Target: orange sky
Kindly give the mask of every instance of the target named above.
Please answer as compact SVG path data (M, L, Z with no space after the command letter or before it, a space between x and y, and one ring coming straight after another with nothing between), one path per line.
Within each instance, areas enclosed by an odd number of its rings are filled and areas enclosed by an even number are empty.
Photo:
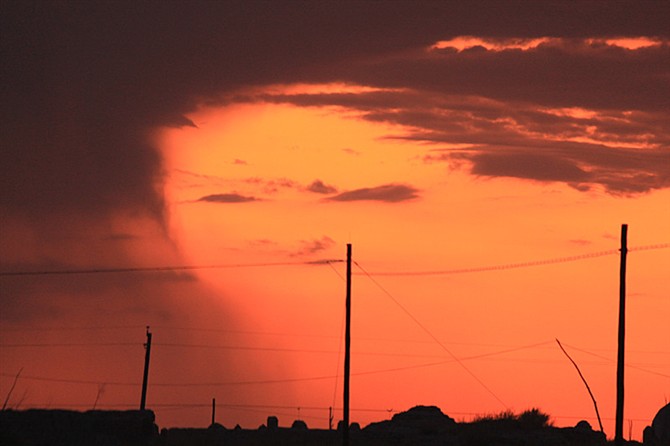
M190 263L206 265L233 258L235 263L294 262L344 258L345 243L353 243L354 259L368 272L446 271L566 257L618 249L620 223L630 224L630 247L664 243L670 215L667 190L638 197L614 197L598 190L584 193L562 184L473 177L461 169L425 161L438 146L393 139L408 131L400 126L365 122L352 110L328 107L302 108L290 105L259 103L202 109L189 117L197 127L164 131L161 144L168 160L171 227ZM618 255L508 270L423 276L373 276L383 289L362 274L354 277L352 407L401 410L414 404L435 404L453 416L463 417L509 409L520 411L535 405L555 416L558 425L571 425L579 417L597 425L591 401L577 374L553 340L559 338L581 366L599 402L606 430L613 431L618 287ZM285 334L258 338L256 345L269 344L287 349L330 350L326 353L261 353L287 368L277 375L288 378L339 375L343 312L343 264L271 267L201 271L197 275L226 294L246 330ZM654 250L631 253L629 266L628 363L639 368L627 368L627 419L631 419L638 436L646 418L665 398L668 383L667 338L663 323L670 315L666 301L668 251ZM341 383L328 380L298 382L294 386L258 388L257 402L287 402L296 407L340 405ZM395 202L378 200L328 201L339 192L390 184L413 185L417 197ZM223 192L250 200L243 202L209 202L197 200ZM317 180L334 189L321 195L307 189ZM380 418L381 413L354 413L353 418L364 423ZM457 358L485 355L459 364L430 335L437 337Z
M146 325L154 333L148 401L161 427L209 425L211 398L216 397L218 422L255 428L274 414L283 426L300 417L313 427L327 427L329 406L341 419L345 250L351 242L354 256L351 419L364 425L419 404L436 405L455 419L538 406L563 427L584 419L597 426L591 401L574 368L555 343L557 337L580 366L599 403L607 435L613 436L620 226L629 224L629 246L654 248L630 251L628 266L626 412L635 439L670 396L670 353L667 340L670 204L670 58L669 9L657 2L581 2L579 10L560 0L538 2L473 0L468 2L285 2L270 9L265 2L89 3L17 2L3 6L2 72L0 184L0 391L10 408L135 408L139 405Z

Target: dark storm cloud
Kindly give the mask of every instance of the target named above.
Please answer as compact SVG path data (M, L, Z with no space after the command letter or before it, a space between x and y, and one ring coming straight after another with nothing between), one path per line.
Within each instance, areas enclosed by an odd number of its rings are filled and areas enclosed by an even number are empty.
M481 54L437 52L430 57L409 61L394 56L457 35L481 35L490 37L659 35L667 37L668 5L662 2L620 2L584 1L577 10L571 2L391 2L329 2L269 4L265 2L16 2L3 4L2 74L3 170L0 201L3 211L34 215L50 212L74 212L105 216L120 209L147 213L160 220L163 216L161 155L146 137L150 127L194 125L184 116L200 102L216 102L222 93L247 85L301 81L349 80L362 83L443 91L450 84L462 92L510 98L551 97L553 102L575 103L579 98L602 105L622 96L610 89L627 90L628 102L662 106L664 78L656 76L652 66L658 62L652 50L627 56L624 64L606 47L599 54L606 64L593 63L593 51L586 49L575 54L553 46L537 50L535 60L527 54ZM645 80L644 87L629 88L628 77ZM575 80L585 81L585 88L574 91ZM600 75L614 79L600 84Z
M473 164L472 173L476 175L512 177L532 179L542 181L559 181L583 183L590 179L589 173L581 169L573 162L549 156L525 153L481 153L470 157Z
M386 137L433 144L437 147L448 145L456 148L432 151L424 159L429 162L440 161L454 164L463 159L470 160L473 174L492 176L509 176L540 181L561 181L583 190L590 190L585 184L600 185L613 194L645 192L670 186L670 131L662 118L670 116L663 111L585 110L562 109L551 104L523 103L510 104L497 100L404 90L392 92L374 92L355 95L345 94L278 96L267 99L290 102L303 106L337 105L362 111L365 119L403 125L406 130ZM465 144L467 150L457 149Z
M73 258L60 259L58 255L48 251L49 246L45 246L42 256L28 261L16 261L10 265L2 264L2 273L18 272L23 275L7 275L0 277L2 292L2 310L0 314L0 323L12 323L34 321L47 324L58 320L131 320L135 323L143 324L150 320L173 321L171 309L176 302L174 298L187 290L195 295L200 293L195 275L187 271L94 272L111 268L129 268L147 266L128 263L132 259L124 259L125 263L111 263L120 259L110 244L110 240L86 240L90 243L89 249L93 258L99 253L99 263L89 259L86 265L73 266ZM173 266L174 258L167 258L156 262L154 266ZM136 238L123 240L127 250ZM111 250L113 254L107 259L104 253Z
M418 194L419 190L411 186L402 184L388 184L369 188L362 188L344 192L328 198L329 201L377 201L394 203L412 200L418 198Z
M242 203L247 202L258 201L257 197L246 196L235 193L225 193L223 194L213 194L204 196L196 200L200 202L219 203Z
M631 149L613 148L595 144L562 142L544 143L537 141L535 146L531 145L524 147L503 147L497 146L479 147L466 151L457 150L429 156L429 161L456 162L466 160L471 163L471 172L476 175L489 176L501 176L549 182L564 182L579 190L588 191L594 185L600 185L608 192L614 195L627 195L647 192L651 190L670 187L670 157L666 149Z
M584 143L530 141L528 146L475 146L469 149L455 149L432 152L423 159L427 162L444 162L458 168L469 165L472 173L476 175L495 177L510 177L545 182L563 182L578 190L586 191L591 190L593 185L599 185L606 191L614 195L627 195L647 192L651 190L670 187L670 158L666 149L624 149Z
M668 103L665 99L669 89L667 79L670 72L670 44L664 43L633 51L616 46L582 40L556 38L529 50L510 49L498 51L484 49L459 51L428 50L421 48L391 56L348 64L334 71L333 76L359 84L399 90L367 93L363 95L353 93L324 95L320 97L313 95L295 95L289 100L302 105L316 105L331 102L344 106L373 110L393 100L396 105L407 105L412 99L431 104L433 100L413 95L401 94L403 89L437 95L437 99L449 95L484 97L499 101L532 103L555 107L575 107L622 110L668 110Z
M390 87L408 86L425 91L449 92L487 97L497 100L527 102L550 105L556 107L574 107L633 110L640 109L668 109L668 104L659 93L668 91L667 74L670 69L670 46L660 45L633 51L614 46L591 44L581 41L558 39L527 50L442 52L434 51L430 54L417 55L413 60L388 60L361 72L360 76L378 80L375 85ZM405 69L399 70L400 64Z
M670 45L663 43L635 50L607 44L603 41L553 38L531 49L488 50L482 47L461 51L451 50L415 51L388 57L380 61L365 61L358 67L349 65L343 69L351 82L377 86L382 90L356 93L260 95L259 100L309 106L335 105L358 110L364 119L401 125L406 130L387 137L448 146L470 146L465 154L453 149L438 156L429 155L426 160L456 161L459 157L470 159L474 175L505 176L541 181L562 181L584 191L597 184L614 194L646 192L670 186L670 130L665 123L670 119L670 81Z
M475 1L464 2L159 2L91 2L37 1L3 2L0 22L1 87L0 216L3 267L54 261L77 266L102 262L118 265L134 264L148 252L173 249L175 263L180 263L167 233L163 188L166 172L152 133L156 127L195 125L185 116L201 104L225 103L239 88L280 83L346 81L384 87L407 88L410 93L367 96L367 106L357 97L328 98L365 111L369 119L418 124L418 130L437 142L453 139L444 132L453 128L456 142L487 138L478 134L501 125L482 108L472 129L464 122L477 112L464 106L447 118L417 103L433 96L442 101L448 94L492 97L501 100L632 108L656 113L656 122L639 120L641 126L661 126L667 121L662 100L667 94L667 76L657 68L667 66L667 47L632 53L604 49L547 47L525 54L458 53L422 50L434 42L463 34L500 38L544 36L577 37L635 35L669 36L668 2L618 2L582 1L577 9L573 2ZM130 227L137 221L155 225L152 246L129 246L127 241L98 248L89 242ZM341 194L338 199L404 200L417 194L413 188L391 185ZM638 189L657 187L656 175L645 176L643 171L631 171L628 177ZM631 188L614 169L603 169L601 175L612 188ZM270 191L297 185L279 181L261 186ZM29 313L32 303L25 293L19 299ZM143 300L148 291L127 294ZM85 296L87 284L82 281L79 286ZM617 133L615 121L607 131Z
M323 181L317 179L305 188L308 191L320 194L329 194L336 193L338 189L333 186L325 184Z
M129 233L114 233L107 236L103 237L104 240L107 240L113 242L119 242L130 241L134 240L138 238L137 236Z

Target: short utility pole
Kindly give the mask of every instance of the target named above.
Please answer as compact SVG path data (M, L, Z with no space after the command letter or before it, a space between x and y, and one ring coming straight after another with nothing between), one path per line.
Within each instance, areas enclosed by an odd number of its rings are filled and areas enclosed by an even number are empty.
M149 326L147 326L146 331L147 341L145 345L145 359L143 379L141 398L140 406L140 410L145 410L146 406L146 397L148 381L148 377L150 358L152 334L149 330Z
M216 421L216 399L214 398L212 398L212 402L211 421L211 426L215 426L214 425Z

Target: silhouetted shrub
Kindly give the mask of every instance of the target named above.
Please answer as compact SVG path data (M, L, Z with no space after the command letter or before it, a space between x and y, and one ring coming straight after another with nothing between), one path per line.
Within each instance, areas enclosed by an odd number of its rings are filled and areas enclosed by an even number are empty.
M508 410L498 414L479 416L473 420L472 424L493 425L500 429L524 429L526 430L539 429L552 426L550 420L550 416L542 412L538 408L533 408L523 412L518 415Z
M536 408L532 408L532 409L525 411L519 415L518 419L521 427L525 429L539 429L551 426L550 420L550 416L542 412Z
M509 410L496 414L492 414L477 416L474 418L473 423L489 422L496 421L512 421L517 419L516 414Z

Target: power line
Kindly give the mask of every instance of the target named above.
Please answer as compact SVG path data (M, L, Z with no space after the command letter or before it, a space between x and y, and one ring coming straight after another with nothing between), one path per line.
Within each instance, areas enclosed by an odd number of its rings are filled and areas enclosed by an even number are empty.
M276 352L299 353L330 354L335 354L340 355L342 350L328 350L304 349L273 347L258 347L238 346L203 344L190 344L168 343L153 343L157 346L173 347L194 348L222 349L227 350L238 350L253 351ZM400 357L414 357L418 358L437 357L444 357L441 355L415 354L405 353L394 353L367 351L352 352L356 355L377 356Z
M424 325L414 316L387 290L369 274L367 272L358 262L354 262L359 269L364 272L367 277L381 290L399 307L424 331L475 380L490 394L507 409L509 408L498 396L459 359Z
M182 348L196 348L251 351L293 353L332 354L341 355L341 350L327 350L272 347L234 346L228 345L175 343L152 343L156 346ZM40 348L63 347L101 347L132 346L139 347L144 344L135 342L136 343L50 343L0 344L0 348ZM444 355L407 353L368 351L355 351L353 355L368 356L403 357L414 358L440 358ZM500 353L504 353L517 350L518 349L514 348L509 350L505 350Z
M332 354L341 354L341 350L327 350L272 347L239 346L210 344L167 343L155 343L156 346L183 348L198 348L213 349L280 352L297 353ZM0 344L0 348L40 348L63 347L124 347L131 346L138 347L144 344L136 342L113 342L111 343L22 343ZM393 353L373 351L356 351L355 355L423 358L442 357L442 355L403 353ZM520 350L550 344L550 341L519 347L514 347L492 353L488 353L460 358L460 360L481 358ZM598 358L612 363L613 359L580 348L569 345L569 347ZM649 370L635 364L627 363L625 366L665 377L670 376ZM645 353L651 353L668 354L668 352L641 352ZM474 345L493 346L491 344L465 344Z
M273 267L280 266L319 265L342 262L342 260L334 259L325 259L323 260L292 262L275 262L236 264L202 265L153 266L149 267L129 267L107 268L76 269L60 270L17 271L0 271L0 276L33 276L56 275L98 274L105 273L121 273L154 272L181 271L208 269L241 268Z
M198 265L187 265L165 266L102 268L54 270L20 271L0 271L0 277L17 276L73 275L78 274L124 273L182 271L208 269L243 268L273 267L280 266L327 265L344 262L340 259L322 259L311 261L285 262L273 262L238 264ZM618 250L603 251L559 258L486 266L446 270L382 272L369 272L365 274L380 276L414 276L447 275L524 268L528 267L570 262L618 254ZM670 248L670 243L661 243L628 248L628 252L662 249Z
M670 378L670 375L646 369L647 368L640 367L633 364L628 363L624 365L630 368L667 378ZM608 362L615 362L615 360L606 357L580 348L565 344L567 346L573 349L592 356L605 360Z
M301 405L253 404L217 403L217 407L223 408L255 411L268 410L290 410L290 413L285 412L282 414L292 416L297 410L314 411L327 411L330 407L322 406L305 406ZM211 408L211 403L201 403L197 402L193 403L172 403L171 402L150 404L152 408L159 409L163 411L173 409L188 409ZM71 408L91 408L91 403L50 403L33 403L29 406L35 408L48 407ZM402 411L392 408L364 408L351 408L350 410L354 412L381 413L395 414ZM132 408L137 405L134 403L101 403L96 407L107 408ZM593 419L592 415L550 415L555 419L569 419L574 420ZM482 412L470 412L448 411L446 413L450 415L481 417ZM626 418L627 420L639 422L649 422L648 418L641 417L639 418ZM315 418L326 420L326 417L305 416L311 418ZM603 420L612 421L614 417L603 417ZM333 407L333 410L341 410L341 407Z
M25 343L21 344L17 343L13 344L0 344L0 348L40 348L63 347L106 347L129 346L140 346L144 344L133 342L129 342L125 343L121 342L117 342L115 343Z
M277 384L293 382L339 379L339 375L332 375L292 378L260 380L217 382L175 383L152 383L152 386L161 387L209 387L239 385ZM134 382L124 382L100 380L96 381L92 380L75 380L43 377L27 375L22 375L20 379L76 384L92 384L97 385L101 384L123 386L140 386L140 383ZM352 376L361 376L402 371L438 366L455 362L457 360L450 359L427 363L352 373ZM461 361L474 360L501 355L517 351L541 347L552 343L552 340L535 343L492 352L460 358ZM9 377L13 377L13 375L6 373L0 373L0 376Z
M268 409L291 410L326 411L330 407L320 406L288 405L266 404L250 404L220 403L217 402L216 406L223 408L248 409ZM200 402L190 403L186 402L182 403L167 403L154 403L150 406L163 409L170 408L210 408L212 403L198 403ZM46 406L69 407L76 408L83 407L90 407L90 404L78 403L80 404L72 403L59 404L33 403L31 407L42 407ZM361 408L352 408L351 411L364 412L379 412L394 413L399 411L391 409ZM127 403L102 403L97 407L135 407L135 404ZM332 409L342 409L337 406ZM320 419L327 419L322 417Z
M79 327L65 326L45 326L41 327L37 326L27 326L20 328L6 328L0 327L0 331L8 332L43 331L77 331L110 330L116 330L137 329L139 328L144 329L147 325L126 325L124 326L83 326Z
M495 265L444 270L414 271L385 271L364 273L361 275L380 276L423 276L450 275L515 269L538 266L548 265L571 262L618 254L620 250L609 250L572 256L549 259ZM647 245L634 248L629 248L628 251L640 251L670 248L670 243L660 243L662 244Z
M215 328L191 327L166 326L160 325L151 325L151 327L160 330L191 331L195 331L212 332L233 334L248 335L271 336L303 337L308 338L336 338L336 336L330 335L309 334L303 333L272 332L268 332L249 330L235 330Z
M329 339L341 339L341 336L308 333L270 332L249 330L237 330L202 327L187 327L156 325L151 324L152 329L188 331L198 331L245 335L272 336ZM147 324L142 325L114 326L59 327L49 326L45 327L29 326L22 328L6 328L0 327L0 332L52 331L60 331L132 329L145 329ZM372 337L357 337L357 341L422 344L431 344L435 342L430 340ZM453 342L443 342L447 345L456 345L482 347L514 347L514 345L497 343ZM629 353L670 355L670 351L627 349ZM611 352L617 350L613 349L592 348L588 351L598 351ZM32 344L16 344L15 347L28 346ZM130 345L134 343L118 343L124 345ZM57 346L57 344L49 344L43 346ZM72 345L63 343L64 347ZM85 344L93 346L102 344ZM113 343L101 345L113 345Z
M113 386L141 386L141 383L112 381L100 380L96 381L92 380L76 380L70 379L52 378L35 376L27 375L22 375L20 379L24 380L37 381L52 382L70 384L95 385L99 385L103 384ZM0 376L6 377L15 376L6 373L0 373Z
M426 368L443 365L459 361L459 359L452 358L447 360L408 366L403 366L392 368L362 372L351 374L359 376L383 373L404 371L417 369L420 368ZM460 361L475 360L503 354L521 350L543 346L551 343L551 341L546 341L542 342L500 351L487 353L460 358Z

